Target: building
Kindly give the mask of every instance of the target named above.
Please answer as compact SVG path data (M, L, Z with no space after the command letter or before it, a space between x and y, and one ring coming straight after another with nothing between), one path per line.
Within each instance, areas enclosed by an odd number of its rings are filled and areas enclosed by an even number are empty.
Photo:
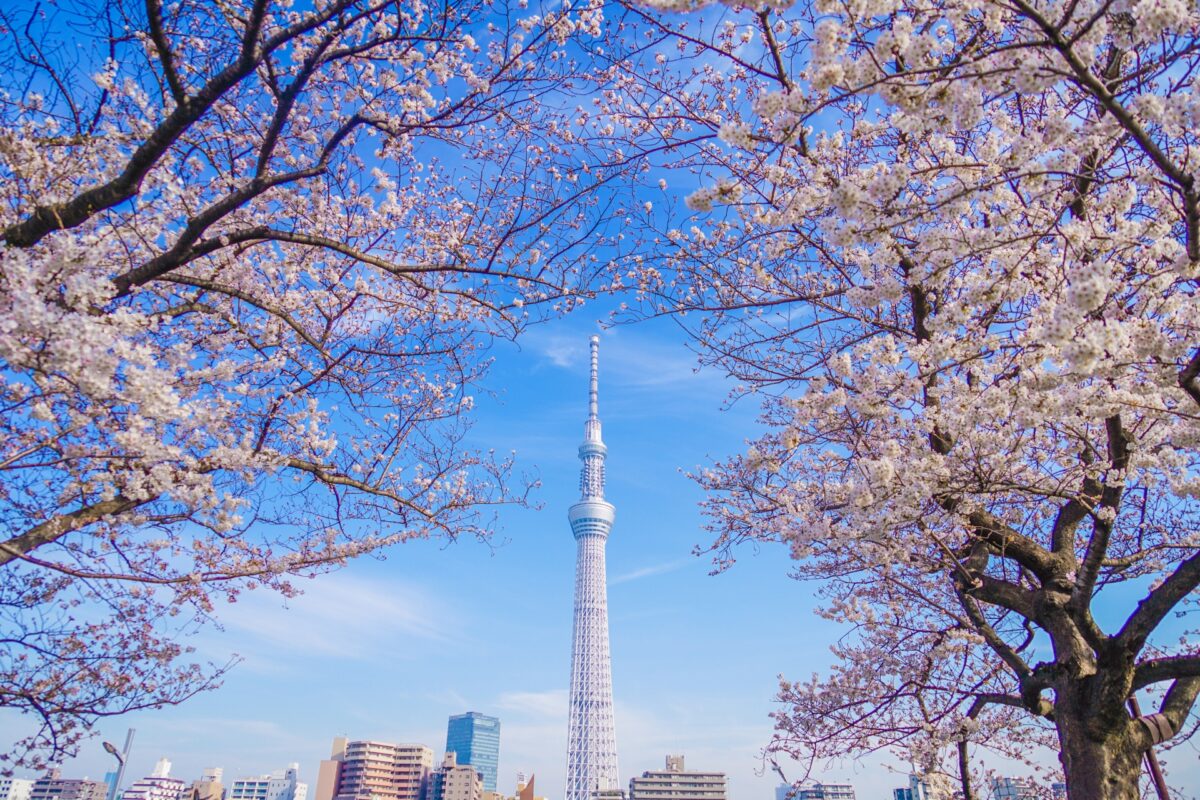
M851 784L835 783L825 783L815 782L811 784L802 786L797 789L795 796L796 800L856 800L855 792Z
M909 786L897 788L893 790L893 800L930 800L930 794L928 784L920 778L914 774L910 774L909 779Z
M1007 777L993 778L992 785L992 800L1037 800L1041 796L1033 782L1028 779Z
M313 800L333 800L337 792L337 786L343 761L348 743L346 737L335 737L332 746L330 759L320 761Z
M667 755L664 771L648 771L629 781L629 800L727 800L727 779L723 772L692 772L685 769L684 757L680 755Z
M535 774L531 774L527 782L526 782L522 773L518 773L517 780L515 800L546 800L546 798L537 796L535 790Z
M277 770L268 775L239 778L232 783L226 795L226 800L307 800L308 785L298 780L298 763L292 763L285 769Z
M149 776L144 777L136 781L127 789L121 795L122 800L184 800L186 789L184 781L177 778L170 777L171 762L165 758L160 758Z
M223 800L224 790L222 783L223 769L212 767L204 770L200 779L192 783L186 795L187 800Z
M517 776L516 793L511 796L506 796L502 793L498 792L489 792L485 790L483 794L483 800L546 800L546 798L537 796L535 792L535 775L531 775L526 783L524 773L519 772Z
M484 789L481 773L473 766L458 763L455 751L450 751L445 754L442 766L432 774L430 781L429 800L483 800Z
M16 778L0 777L0 800L29 800L33 789L34 780Z
M482 776L484 791L496 793L500 743L500 722L498 718L472 711L464 714L451 716L448 722L445 752L455 752L457 764L474 767Z
M55 768L49 770L45 776L34 781L30 790L30 800L106 800L107 785L102 782L85 779L62 779L60 769Z
M605 545L615 518L615 507L604 499L606 448L602 440L598 408L598 335L590 339L589 413L585 425L585 437L577 452L583 464L580 478L581 500L570 507L568 517L577 546L568 731L568 744L565 800L590 800L594 792L619 789L619 781L613 712L610 650L607 609Z
M314 800L426 800L433 760L433 751L424 745L410 744L398 744L370 741L349 741L344 737L336 737L333 742L331 758L321 762Z

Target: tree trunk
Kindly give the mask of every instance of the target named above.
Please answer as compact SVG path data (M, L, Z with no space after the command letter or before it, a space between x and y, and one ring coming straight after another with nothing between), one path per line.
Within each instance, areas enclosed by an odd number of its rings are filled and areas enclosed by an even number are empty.
M1060 757L1066 780L1067 792L1069 800L1141 800L1139 785L1143 753L1139 746L1132 720L1119 725L1119 730L1104 731L1102 736L1080 715L1061 714L1056 706L1055 715L1060 745Z

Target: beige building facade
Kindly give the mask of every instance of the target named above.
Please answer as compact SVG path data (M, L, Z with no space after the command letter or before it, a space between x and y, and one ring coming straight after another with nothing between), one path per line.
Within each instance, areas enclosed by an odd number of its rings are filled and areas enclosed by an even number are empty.
M456 753L452 751L446 753L441 767L433 777L430 800L484 800L483 779L481 773L472 766L457 763Z
M201 778L193 782L189 788L187 796L189 800L222 800L224 793L224 788L222 783L223 769L216 767L205 768L202 773Z
M52 767L45 776L34 781L30 791L30 800L106 800L108 788L106 784L96 781L62 778L60 770Z
M686 771L683 755L667 755L664 771L645 771L642 776L631 778L629 785L629 800L727 800L727 779L725 773Z
M425 800L433 764L433 750L423 745L390 743L364 740L350 741L343 737L334 738L330 759L321 762L313 800Z

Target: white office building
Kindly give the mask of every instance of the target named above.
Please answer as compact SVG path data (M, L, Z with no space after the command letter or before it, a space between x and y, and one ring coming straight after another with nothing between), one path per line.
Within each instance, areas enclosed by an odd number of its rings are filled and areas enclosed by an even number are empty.
M816 782L799 787L795 795L796 800L856 800L855 792L851 784L837 783L823 783Z
M308 785L298 780L298 763L292 763L285 769L275 771L268 775L240 778L233 781L226 794L226 800L307 800Z
M169 776L171 762L165 758L160 758L156 764L150 776L145 777L136 781L121 794L122 800L183 800L186 793L186 787L183 780Z
M9 778L0 777L0 800L30 800L34 782L32 779Z

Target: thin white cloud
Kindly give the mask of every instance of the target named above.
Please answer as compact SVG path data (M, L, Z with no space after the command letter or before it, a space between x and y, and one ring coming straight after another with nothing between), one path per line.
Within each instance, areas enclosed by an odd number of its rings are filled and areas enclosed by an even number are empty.
M503 692L496 701L497 708L526 716L554 720L566 720L568 705L568 689L562 688L537 692L527 691Z
M644 334L646 327L630 329L628 336L623 328L613 328L602 331L601 372L619 386L649 390L661 390L684 386L695 388L702 386L724 395L732 385L718 370L712 368L698 369L697 356L675 340L665 341ZM526 335L523 344L554 367L586 373L588 366L588 334L583 331L576 333L547 333L537 330Z
M457 629L450 611L430 593L417 586L390 580L386 582L355 576L342 572L303 584L304 594L287 600L271 592L250 593L221 612L220 618L226 634L220 644L243 654L252 662L269 661L275 656L320 656L359 660L396 652L398 643L410 639L446 644L455 641L451 632Z
M682 558L658 564L641 567L612 578L608 582L609 586L621 584L678 570L693 560L689 558Z
M454 689L444 687L438 690L426 692L429 697L451 707L462 708L470 708L473 704L465 696Z
M540 351L542 356L548 359L556 366L562 368L568 368L586 358L586 351L583 345L565 337L555 336L546 341Z

